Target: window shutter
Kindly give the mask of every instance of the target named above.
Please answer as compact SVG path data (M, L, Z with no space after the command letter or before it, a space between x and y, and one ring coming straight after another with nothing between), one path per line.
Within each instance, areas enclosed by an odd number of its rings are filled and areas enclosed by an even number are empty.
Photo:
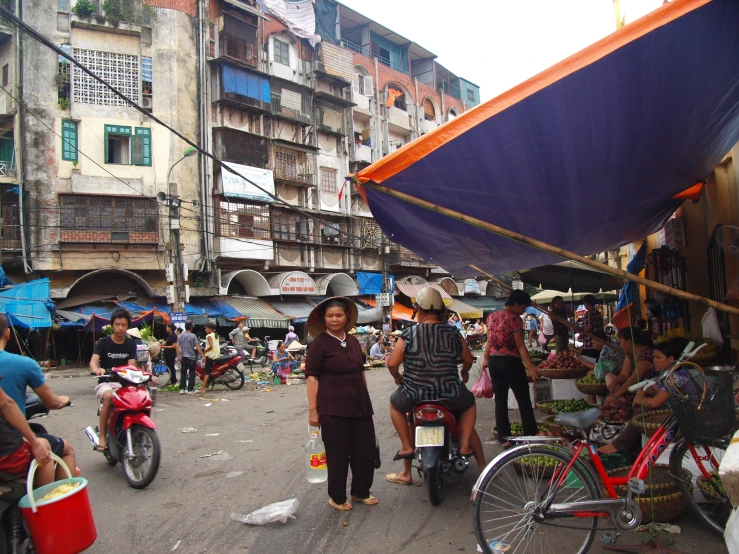
M78 161L78 130L76 121L62 120L62 160L76 162Z
M371 76L363 76L363 83L364 95L370 97L374 96L373 91L373 81Z
M151 128L135 128L135 134L132 138L132 161L133 165L152 166L151 139Z
M360 83L359 79L362 78L358 75L356 75L357 79L352 79L352 89L353 95L357 95L360 94Z
M109 133L113 132L113 126L105 125L104 128L104 163L109 163Z

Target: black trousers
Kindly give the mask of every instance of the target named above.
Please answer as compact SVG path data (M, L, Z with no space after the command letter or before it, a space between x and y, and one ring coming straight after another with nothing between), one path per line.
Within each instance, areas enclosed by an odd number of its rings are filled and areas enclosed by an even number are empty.
M170 358L165 357L164 359L167 367L171 376L170 379L170 384L174 386L177 382L177 378L175 366L176 361L176 357Z
M489 370L495 393L495 413L498 436L500 442L505 442L505 437L511 436L511 428L508 411L508 396L509 388L513 393L518 404L523 427L524 434L528 436L536 436L538 429L530 397L527 376L521 359L510 356L490 356L489 361Z
M186 389L191 392L194 391L196 367L196 360L192 358L181 357L180 389L182 390Z
M372 417L350 418L331 416L320 416L321 435L326 449L326 456L328 472L328 492L331 499L336 503L341 505L347 501L346 489L349 466L352 472L351 495L363 499L369 497L374 475L375 443L375 434Z

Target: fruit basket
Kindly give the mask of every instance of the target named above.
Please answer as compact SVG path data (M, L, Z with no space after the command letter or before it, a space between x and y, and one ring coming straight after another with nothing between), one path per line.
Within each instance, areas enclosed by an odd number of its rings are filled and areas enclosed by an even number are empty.
M522 476L525 471L528 476L534 474L540 478L548 478L553 476L555 468L562 463L552 458L545 458L541 456L527 456L516 459L512 463L515 472Z
M541 418L538 422L539 425L546 428L546 430L558 435L572 435L578 432L577 428L573 427L565 426L554 423L554 419L555 415L550 415L543 418Z
M589 375L576 380L575 385L578 390L584 394L606 396L608 392L607 384L600 382L595 376Z
M511 424L511 436L523 436L523 426L522 422L518 421L512 421ZM492 434L496 440L500 438L497 431L497 427L492 428ZM539 433L548 431L543 425L538 425L538 431Z
M645 492L642 497L660 496L672 494L679 491L678 482L671 476L668 464L658 464L653 467L648 475L644 478L645 488ZM611 470L606 473L612 477L626 477L632 469L631 465ZM626 496L628 489L628 485L618 485L614 487L618 495L622 497ZM681 468L681 479L686 482L691 479L691 475L688 470Z
M586 410L597 406L591 404L581 399L570 399L566 400L554 400L543 402L537 402L536 407L541 411L548 414L553 415L560 413L572 413Z
M545 360L538 366L540 375L552 379L571 379L585 376L589 370L576 359L573 352L568 351L560 353L553 357Z
M650 437L660 428L667 418L673 411L669 409L659 409L661 410L644 411L646 412L642 415L638 410L631 419L631 424L641 430L642 434Z
M611 424L621 424L629 421L633 414L632 405L632 401L630 397L621 396L608 402L604 402L600 407L601 413L601 419L605 422Z
M701 475L697 477L696 484L701 492L707 499L722 502L726 502L726 494L718 476L718 472L713 472L711 475L716 478L708 481L705 477Z
M679 517L687 506L681 492L676 492L670 494L651 497L647 496L642 496L638 500L642 513L642 524L650 523L654 522L661 523L673 521Z

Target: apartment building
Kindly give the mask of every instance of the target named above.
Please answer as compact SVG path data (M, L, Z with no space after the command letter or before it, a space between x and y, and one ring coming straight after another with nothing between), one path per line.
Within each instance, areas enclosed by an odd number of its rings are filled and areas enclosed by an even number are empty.
M435 61L435 54L334 0L297 2L233 0L212 0L209 5L210 31L210 119L213 152L222 162L211 167L217 224L213 248L223 293L262 296L277 292L286 294L284 283L295 277L303 280L313 294L347 293L358 288L352 283L357 272L383 272L383 257L394 275L444 276L446 272L382 237L369 209L344 178L479 103L479 88L453 74ZM252 180L260 176L259 187L275 192L277 201L222 168L227 164ZM302 286L294 294L305 295ZM285 204L299 208L300 212L289 209Z

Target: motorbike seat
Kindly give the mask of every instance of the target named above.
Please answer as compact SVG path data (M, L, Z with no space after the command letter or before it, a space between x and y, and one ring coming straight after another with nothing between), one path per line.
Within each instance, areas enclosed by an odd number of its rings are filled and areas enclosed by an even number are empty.
M600 416L600 412L599 408L591 408L585 411L570 413L561 413L554 416L554 423L562 425L584 429L591 426L594 421Z
M214 360L214 364L220 364L228 361L232 359L233 357L234 356L227 355L226 356L222 356Z

